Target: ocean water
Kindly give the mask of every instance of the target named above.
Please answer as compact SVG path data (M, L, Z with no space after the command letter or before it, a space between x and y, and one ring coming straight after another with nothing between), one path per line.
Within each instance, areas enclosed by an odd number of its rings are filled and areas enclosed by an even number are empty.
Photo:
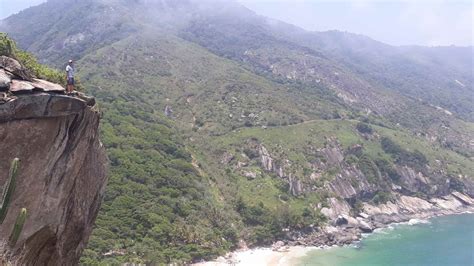
M345 247L337 247L321 250L312 251L298 261L296 265L320 265L335 266L348 265L353 266L384 265L427 265L431 266L438 265L448 266L467 265L474 266L474 214L462 214L434 218L424 221L412 221L408 224L397 224L368 235L357 244Z

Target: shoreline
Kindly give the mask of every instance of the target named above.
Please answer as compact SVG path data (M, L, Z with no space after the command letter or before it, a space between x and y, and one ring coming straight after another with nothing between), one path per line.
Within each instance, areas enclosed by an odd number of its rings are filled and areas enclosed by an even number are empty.
M385 213L372 214L370 220L366 218L358 220L366 222L371 222L372 227L370 232L364 232L358 227L345 226L341 227L327 226L317 232L306 235L300 236L295 240L287 240L282 244L275 243L272 247L260 247L249 249L242 249L231 252L212 261L197 263L192 265L199 266L250 265L260 265L279 266L294 265L295 260L305 256L311 251L352 245L357 243L367 236L394 225L403 224L414 225L422 222L426 220L442 216L466 214L474 214L474 204L463 204L451 209L444 205L419 212L415 212L402 214L398 213L392 213L388 219ZM331 235L330 239L327 235ZM336 240L343 240L339 242ZM316 243L315 245L310 243Z
M217 266L232 265L249 266L260 265L285 266L294 265L292 262L296 259L306 256L308 252L322 248L318 247L300 246L286 246L285 251L278 251L268 247L260 247L243 250L239 250L231 252L224 256L219 257L215 260L191 264L195 266Z

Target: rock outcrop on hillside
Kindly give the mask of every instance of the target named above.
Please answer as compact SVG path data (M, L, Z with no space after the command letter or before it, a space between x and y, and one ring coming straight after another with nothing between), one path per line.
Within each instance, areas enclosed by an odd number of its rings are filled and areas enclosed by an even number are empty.
M98 128L100 115L93 99L82 96L69 96L64 94L64 89L59 85L30 77L15 60L3 56L0 61L0 141L0 186L7 187L10 179L9 170L12 159L19 158L18 174L11 184L13 187L10 199L6 205L2 194L2 208L8 207L5 218L0 225L0 265L8 261L20 265L73 265L77 264L82 251L86 244L99 209L104 192L106 181L107 159L104 148L99 140ZM26 209L26 219L16 242L10 240L14 227L18 227L17 218L22 208Z
M258 173L255 164L259 166L262 173L270 173L276 178L284 180L287 184L288 193L297 196L313 193L330 195L323 203L314 208L327 218L323 226L315 227L311 226L302 230L288 230L286 234L286 245L326 246L350 244L360 239L363 233L368 233L377 228L381 228L393 223L416 221L440 215L456 214L466 212L474 212L473 183L471 177L443 175L439 170L435 170L428 165L421 166L417 169L401 164L394 164L392 174L396 173L396 181L392 180L387 173L383 173L377 165L373 163L373 172L361 170L362 165L359 161L366 160L363 156L358 157L359 162L355 163L350 161L350 156L358 153L362 154L363 147L358 144L344 148L335 137L329 137L323 148L310 149L314 156L311 162L306 162L307 173L298 169L301 165L278 152L278 148L272 150L256 139L248 139L245 143L244 155L240 155L240 159L235 160L239 155L226 151L222 154L220 163L231 167L240 171L244 177L249 177L248 173ZM339 169L332 177L318 183L324 174L333 169ZM374 173L372 181L367 174ZM257 175L251 178L256 179Z

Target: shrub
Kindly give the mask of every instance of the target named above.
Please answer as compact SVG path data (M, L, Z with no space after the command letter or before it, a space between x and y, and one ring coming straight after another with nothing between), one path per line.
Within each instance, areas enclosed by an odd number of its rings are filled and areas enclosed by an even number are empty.
M386 203L392 199L392 195L388 192L383 191L379 191L373 198L372 201L376 204L382 204Z
M384 159L379 159L375 161L375 162L377 166L381 172L389 177L392 181L397 182L399 181L401 177L395 169L392 163Z
M347 163L351 165L356 165L358 163L359 159L358 157L353 154L349 154L349 155L345 157L344 161Z
M388 153L394 158L397 163L409 166L419 171L423 170L425 165L428 163L428 160L423 153L418 150L411 152L404 149L396 143L387 137L383 137L381 140L382 149L387 153Z
M376 183L379 179L379 170L376 164L371 160L369 156L365 155L363 155L359 160L358 164L359 168L365 176L370 183Z
M371 126L365 123L361 122L359 122L356 126L356 128L360 133L371 134L373 133L373 130Z
M249 148L245 148L243 152L244 152L244 153L249 159L253 159L259 157L259 153L255 149Z

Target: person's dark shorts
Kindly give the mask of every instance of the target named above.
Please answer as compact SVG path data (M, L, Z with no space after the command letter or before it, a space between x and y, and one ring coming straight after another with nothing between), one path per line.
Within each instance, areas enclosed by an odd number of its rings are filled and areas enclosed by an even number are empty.
M67 85L75 85L75 83L74 78L67 78Z

